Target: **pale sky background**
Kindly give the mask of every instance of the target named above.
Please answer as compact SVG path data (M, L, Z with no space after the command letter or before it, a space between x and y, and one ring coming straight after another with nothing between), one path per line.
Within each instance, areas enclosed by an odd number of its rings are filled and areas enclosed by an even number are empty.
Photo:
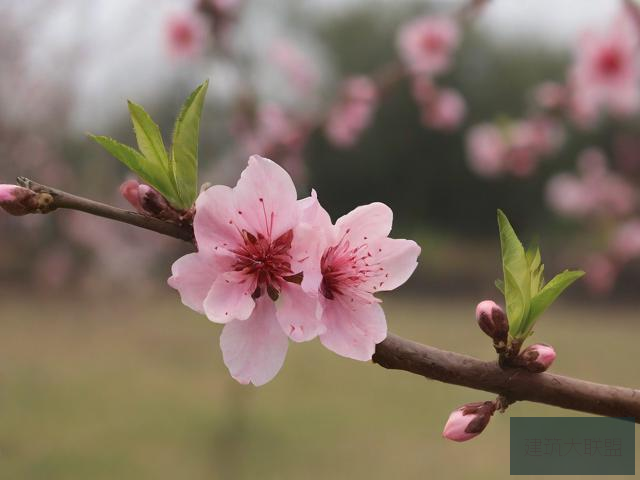
M80 130L98 130L126 114L125 98L134 98L141 103L151 102L155 96L164 92L182 78L213 78L212 99L217 87L221 95L233 82L233 73L222 64L202 63L181 64L167 58L163 34L167 16L174 12L189 9L192 2L188 0L0 0L0 15L5 9L16 14L18 21L30 26L37 20L37 35L33 36L35 47L30 49L31 66L38 74L73 90L76 96L73 117L73 128ZM569 47L580 30L592 26L596 28L605 26L620 8L621 0L491 0L476 22L478 27L509 42L537 42L545 46ZM260 49L271 39L282 34L277 15L263 14L277 12L286 0L247 0L252 4L250 16L243 26L245 34L240 36ZM310 15L340 15L350 8L366 5L370 8L391 8L409 0L300 0L303 7L308 8ZM462 3L457 0L431 0L424 5L434 5L445 11L453 10ZM304 32L298 32L300 45L307 43L307 50L313 52L315 47L304 38ZM322 64L321 44L314 51ZM6 110L12 107L4 98L2 108Z

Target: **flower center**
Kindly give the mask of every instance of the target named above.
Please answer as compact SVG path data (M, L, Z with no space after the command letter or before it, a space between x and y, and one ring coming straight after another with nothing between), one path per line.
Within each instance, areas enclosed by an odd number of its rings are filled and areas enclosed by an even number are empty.
M444 46L444 42L441 36L431 33L424 35L421 44L424 52L429 53L436 53L442 50Z
M240 272L255 279L256 287L252 295L254 299L260 297L265 291L273 301L277 300L281 289L281 282L286 281L299 284L302 280L302 272L295 274L291 268L291 258L290 251L294 232L290 229L273 241L261 234L254 235L245 230L241 231L243 244L232 251L236 256L236 260L233 266L234 271Z
M353 248L350 243L345 237L350 231L348 230L338 244L327 249L321 259L321 267L322 279L320 287L320 291L326 299L334 300L340 297L348 298L351 302L358 300L368 303L375 302L372 294L383 284L388 275L379 262L375 261L367 242ZM376 277L380 277L382 280L378 285ZM371 284L372 279L376 279L376 283Z
M616 49L612 48L608 48L602 52L598 60L598 65L599 71L605 75L610 76L616 75L621 70L623 63L622 57L620 52Z

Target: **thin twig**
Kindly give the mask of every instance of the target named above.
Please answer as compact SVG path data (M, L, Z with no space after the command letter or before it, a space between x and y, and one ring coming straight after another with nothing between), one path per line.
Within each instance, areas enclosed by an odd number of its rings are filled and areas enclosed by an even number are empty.
M522 369L500 367L497 362L487 362L458 353L442 350L389 334L385 340L376 346L373 361L384 368L402 370L443 382L495 393L504 398L504 406L517 401L531 401L603 416L634 418L636 423L640 423L640 390L594 383L574 378L547 373L534 374ZM179 225L114 207L77 196L20 177L17 183L38 193L49 195L54 199L40 213L47 213L59 208L77 210L137 226L186 241L193 242L193 228L188 225Z
M45 186L24 177L17 177L17 184L40 194L48 194L53 199L38 213L48 213L57 209L65 209L76 210L136 226L185 241L193 242L194 238L192 227L185 225L180 225L161 220L153 217L122 209L62 191L51 187Z

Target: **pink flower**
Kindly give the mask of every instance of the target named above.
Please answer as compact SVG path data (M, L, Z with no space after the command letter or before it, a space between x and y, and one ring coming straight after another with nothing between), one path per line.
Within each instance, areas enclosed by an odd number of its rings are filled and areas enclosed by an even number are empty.
M504 160L508 150L508 146L502 133L497 127L491 124L481 124L475 126L468 132L466 140L467 146L467 154L470 167L477 174L484 177L495 177L501 174L504 170Z
M627 116L636 113L640 106L639 82L640 78L640 64L638 58L638 41L636 33L627 18L619 16L607 32L586 32L581 38L576 50L576 56L570 74L570 85L573 91L574 101L579 113L586 116L587 121L602 108L617 116Z
M596 216L608 216L621 217L630 214L637 204L637 194L633 188L626 179L608 170L605 155L600 151L594 148L583 151L578 160L578 168L580 175L560 174L552 178L547 187L547 200L551 207L562 215L579 218L591 215Z
M308 94L315 88L318 78L318 72L316 67L306 54L293 43L285 39L281 39L271 45L269 53L276 66L280 68L293 87L302 95Z
M467 404L453 411L450 415L443 431L443 437L458 442L463 442L471 439L479 435L487 426L496 408L495 403L487 401Z
M556 357L556 353L552 346L544 344L535 344L528 347L519 354L516 360L516 365L520 366L534 373L540 373L546 371L552 364Z
M414 73L425 73L431 75L443 73L449 68L453 51L457 48L459 41L459 31L458 26L451 18L442 16L426 16L414 20L402 26L397 36L397 44L400 55L408 69Z
M415 270L420 248L414 241L388 238L392 224L392 211L383 203L374 203L359 207L340 218L332 225L329 215L319 204L315 194L305 200L302 216L303 222L321 227L322 235L314 234L313 247L308 253L309 263L302 286L308 291L318 292L322 311L322 323L327 330L319 335L321 343L327 348L342 356L362 361L371 360L376 345L386 338L387 330L385 315L374 293L392 290L403 284Z
M597 254L587 258L585 270L586 271L585 280L590 291L596 294L602 295L609 293L613 288L618 272L618 267L608 258L604 255Z
M225 324L220 340L224 361L233 377L241 383L265 384L274 377L283 364L288 345L287 336L295 341L307 341L326 331L320 322L317 296L304 292L299 283L307 276L301 261L309 256L307 252L310 227L301 228L296 190L290 177L281 167L269 160L258 156L252 156L235 188L217 185L201 193L196 202L194 231L199 251L175 261L168 284L179 291L184 304L205 315L212 321Z
M636 219L625 222L620 226L619 226L613 237L611 245L611 249L616 258L624 262L636 258L640 256L640 220Z
M549 81L541 83L535 90L534 97L536 102L542 109L549 110L555 110L564 106L566 102L568 93L566 87L554 82Z
M378 92L375 83L369 78L365 76L355 76L345 80L342 86L340 98L337 103L333 105L328 115L325 131L328 138L334 145L344 148L353 146L357 141L362 133L370 125L378 99Z
M466 105L463 97L456 91L452 89L442 89L437 92L432 101L427 103L423 108L423 123L428 127L441 130L451 131L456 129L462 122L466 114Z
M179 57L190 58L198 56L203 51L207 32L206 26L201 18L194 13L190 12L173 13L168 19L166 25L167 45L170 56Z

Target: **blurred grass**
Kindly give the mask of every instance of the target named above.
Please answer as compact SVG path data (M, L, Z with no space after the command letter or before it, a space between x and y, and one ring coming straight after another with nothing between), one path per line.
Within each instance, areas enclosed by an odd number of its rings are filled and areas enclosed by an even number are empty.
M464 402L491 399L492 395L420 379L407 373L386 371L370 364L351 361L329 353L316 342L291 346L284 368L275 380L260 389L239 386L229 379L216 343L220 328L181 306L173 295L169 299L141 300L4 299L0 327L0 477L10 479L189 479L452 478L495 479L508 477L508 415L497 415L481 438L461 445L442 440L441 429L450 411ZM552 343L560 353L553 371L602 382L640 387L636 355L640 329L636 308L555 306L539 325L535 340ZM385 302L390 328L397 333L425 343L491 359L490 345L473 323L474 301L395 300ZM522 402L511 407L508 413L515 416L558 416L576 413Z

